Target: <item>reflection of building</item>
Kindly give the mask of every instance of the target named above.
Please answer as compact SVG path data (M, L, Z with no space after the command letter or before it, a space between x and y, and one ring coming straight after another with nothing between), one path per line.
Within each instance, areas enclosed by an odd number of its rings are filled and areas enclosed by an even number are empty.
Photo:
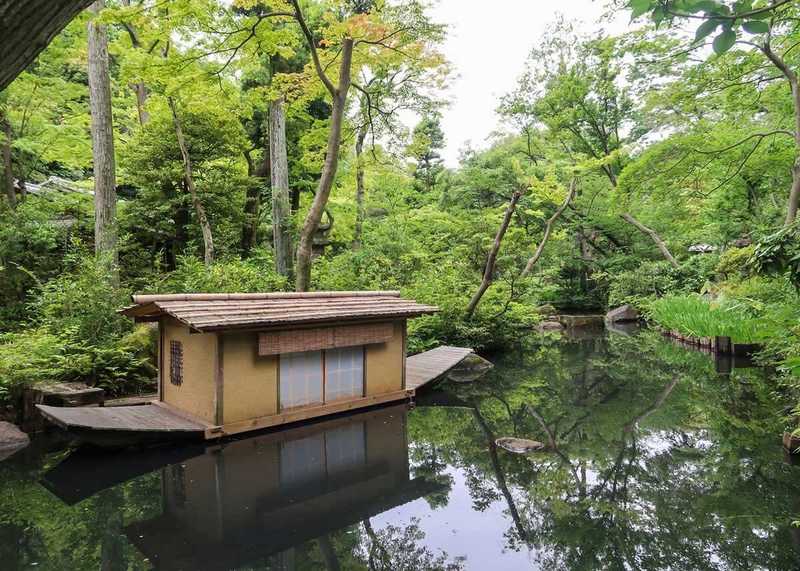
M130 525L126 529L127 538L159 569L224 569L268 556L342 528L437 490L437 485L420 478L410 480L406 434L406 405L371 411L288 430L249 438L207 448L204 453L187 461L162 468L162 493L163 513L159 517Z

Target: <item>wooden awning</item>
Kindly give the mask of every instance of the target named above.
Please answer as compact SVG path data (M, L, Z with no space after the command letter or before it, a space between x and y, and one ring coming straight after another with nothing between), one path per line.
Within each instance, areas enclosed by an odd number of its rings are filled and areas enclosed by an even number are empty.
M121 310L122 314L144 321L156 319L162 316L171 316L196 331L217 331L234 329L247 330L287 328L297 326L404 319L437 312L438 308L401 298L398 291L358 291L352 292L268 293L258 294L184 294L138 295L133 296L134 305Z

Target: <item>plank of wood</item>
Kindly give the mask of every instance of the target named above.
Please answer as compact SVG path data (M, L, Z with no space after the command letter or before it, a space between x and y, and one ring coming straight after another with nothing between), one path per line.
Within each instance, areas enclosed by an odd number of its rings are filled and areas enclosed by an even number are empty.
M152 393L150 394L138 395L106 400L104 404L105 407L132 406L148 405L153 401L158 399L158 393Z
M206 426L175 414L171 411L163 407L153 405L92 408L55 407L44 405L36 406L48 420L66 429L77 428L88 430L143 432L204 432Z
M429 351L408 357L406 361L406 388L415 390L426 384L439 378L473 352L470 348L443 346Z
M413 395L413 391L405 390L391 392L350 400L324 404L318 406L306 407L295 410L257 418L240 421L206 429L205 435L208 440L238 433L266 428L352 410L394 401L409 399Z

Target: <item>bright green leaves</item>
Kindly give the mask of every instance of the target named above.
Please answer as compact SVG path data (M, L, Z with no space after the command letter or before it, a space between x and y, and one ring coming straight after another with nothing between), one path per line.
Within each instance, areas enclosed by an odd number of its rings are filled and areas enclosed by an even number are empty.
M754 8L754 0L740 0L723 2L718 0L630 0L627 4L633 19L648 14L658 27L664 21L671 22L677 20L691 22L701 20L695 32L694 43L698 44L719 30L712 43L715 54L722 55L732 48L741 34L763 34L770 31L770 24L764 21L777 15L778 7L766 6L761 2L757 2Z
M735 44L737 36L733 29L727 28L714 39L713 44L713 50L718 55L724 54L726 52Z
M631 16L632 19L636 19L652 9L652 5L657 5L657 3L650 0L632 0L627 4L632 13Z

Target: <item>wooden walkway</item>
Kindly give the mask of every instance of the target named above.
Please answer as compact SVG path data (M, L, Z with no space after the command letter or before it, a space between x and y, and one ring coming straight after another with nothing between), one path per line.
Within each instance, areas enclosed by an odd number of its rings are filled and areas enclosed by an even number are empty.
M36 406L48 420L65 429L80 429L90 431L156 432L192 432L203 433L208 426L196 421L191 420L174 412L163 406L152 404L151 405L104 407L56 407L44 405Z
M425 385L439 378L461 362L465 358L473 352L470 348L443 346L426 352L408 357L406 361L406 389L415 391Z

